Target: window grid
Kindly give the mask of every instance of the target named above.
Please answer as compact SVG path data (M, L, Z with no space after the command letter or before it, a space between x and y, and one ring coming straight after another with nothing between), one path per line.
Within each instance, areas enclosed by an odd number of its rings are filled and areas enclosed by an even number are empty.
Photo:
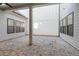
M10 34L15 33L24 32L25 28L24 30L24 22L16 20L9 18L7 18L7 33Z
M73 36L74 32L73 34L74 30L74 12L71 13L61 20L60 23L62 23L62 26L60 26L60 32L70 36ZM72 22L69 22L70 21ZM69 25L69 23L70 23L70 24Z

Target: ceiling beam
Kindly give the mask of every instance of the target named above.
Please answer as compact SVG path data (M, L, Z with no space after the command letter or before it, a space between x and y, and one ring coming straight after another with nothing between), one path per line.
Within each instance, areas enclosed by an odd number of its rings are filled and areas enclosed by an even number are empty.
M13 6L9 5L11 4L6 3L5 4L11 8L13 8Z
M28 18L24 16L17 12L13 11L12 12L14 13L27 19L28 19Z
M16 7L16 6L13 8L4 9L6 10L4 11L11 10L15 10L26 9L29 7L29 4L24 4L24 5Z

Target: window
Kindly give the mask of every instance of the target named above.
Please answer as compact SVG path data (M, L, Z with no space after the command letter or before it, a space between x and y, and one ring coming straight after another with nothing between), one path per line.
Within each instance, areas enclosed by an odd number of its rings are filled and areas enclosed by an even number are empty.
M66 16L63 20L63 33L66 34L67 34L67 18Z
M8 34L13 33L14 33L14 20L9 18L7 20L7 32Z
M24 30L24 22L23 22L16 20L8 18L7 21L7 32L8 34L13 33L14 33L17 32L15 33L24 32L25 28ZM15 27L16 27L16 28L15 29Z
M24 32L24 22L20 22L20 32Z
M67 33L68 35L73 36L73 23L74 17L73 19L74 16L72 12L68 17L68 22L67 29Z
M19 32L24 32L24 22L18 21L16 21L16 30L17 34Z
M68 35L73 36L73 25L74 17L74 13L73 12L71 13L70 14L60 21L60 32Z
M17 33L20 32L20 21L16 21L16 31Z
M63 23L61 19L60 24L60 32L63 33Z

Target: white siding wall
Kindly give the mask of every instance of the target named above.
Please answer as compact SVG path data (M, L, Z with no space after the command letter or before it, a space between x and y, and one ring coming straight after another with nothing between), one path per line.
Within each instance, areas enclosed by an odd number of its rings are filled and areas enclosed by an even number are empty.
M74 20L75 18L74 23L74 37L76 38L75 41L76 39L79 43L79 9L75 11L74 14Z
M12 14L8 12L0 11L0 41L7 40L13 38L19 37L20 36L25 35L25 32L27 31L19 33L7 34L7 18L11 18L16 20L20 20L21 21L26 19L22 17L15 14Z
M79 4L61 4L60 7L60 13L61 19L60 20L73 11L74 11L74 36L72 37L61 33L60 36L62 38L66 41L72 45L73 45L73 47L77 48L79 51L79 6L78 8Z

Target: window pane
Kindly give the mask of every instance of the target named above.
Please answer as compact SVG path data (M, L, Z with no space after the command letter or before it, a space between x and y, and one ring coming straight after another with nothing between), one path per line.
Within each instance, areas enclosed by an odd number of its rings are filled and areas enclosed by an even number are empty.
M16 26L16 30L17 34L19 32L24 32L24 22L18 21L15 23L17 24Z
M62 19L60 22L60 32L63 33L63 26L62 28L63 24Z
M71 36L73 36L73 25L71 25L73 24L69 25L68 24L67 29L68 27L67 32L68 30L67 34Z
M68 17L68 22L67 29L67 33L68 35L73 36L73 20L74 16L72 12Z
M16 21L16 32L20 32L20 21Z
M24 32L24 23L22 23L22 32Z
M14 33L14 20L9 18L7 20L7 32L8 34L13 33Z
M68 17L68 25L72 24L72 15L71 13Z

